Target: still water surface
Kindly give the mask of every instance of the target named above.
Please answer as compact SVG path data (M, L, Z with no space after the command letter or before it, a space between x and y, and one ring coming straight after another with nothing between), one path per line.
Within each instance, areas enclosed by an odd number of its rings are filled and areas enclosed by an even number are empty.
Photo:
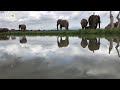
M5 79L35 79L33 78L40 79L113 79L120 78L120 59L119 50L120 52L119 45L119 39L114 38L108 39L110 38L87 38L71 37L67 37L47 36L0 36L0 78Z

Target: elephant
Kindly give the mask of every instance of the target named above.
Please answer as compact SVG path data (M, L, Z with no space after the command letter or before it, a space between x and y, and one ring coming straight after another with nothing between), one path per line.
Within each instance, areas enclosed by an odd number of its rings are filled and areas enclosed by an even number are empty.
M26 25L25 24L21 24L20 26L19 24L19 30L21 30L25 31L26 29Z
M59 48L63 47L67 47L69 44L69 38L70 37L66 36L64 41L62 36L61 38L60 36L60 42L59 39L59 35L57 38L57 43Z
M60 25L60 29L62 30L62 27L65 27L66 30L70 30L68 29L69 25L69 22L66 20L58 19L57 22L57 31L58 29L58 25Z
M95 50L99 50L100 46L100 37L97 41L97 38L93 38L89 40L89 42L88 47L90 51L93 51L93 54Z
M100 17L99 15L91 15L88 19L89 25L91 29L97 29L98 23L99 25L99 29L100 27L100 22L101 24Z
M8 32L10 30L7 28L0 28L0 32Z
M88 22L86 19L82 19L80 23L81 23L82 29L86 29Z
M88 44L87 39L86 38L82 38L81 43L81 45L84 49Z
M27 40L25 36L24 36L20 38L20 43L27 43Z

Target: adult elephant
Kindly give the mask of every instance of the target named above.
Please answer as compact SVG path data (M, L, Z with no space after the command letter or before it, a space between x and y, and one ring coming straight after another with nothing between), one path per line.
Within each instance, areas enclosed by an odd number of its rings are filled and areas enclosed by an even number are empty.
M60 37L60 41L58 36L57 38L57 41L58 47L61 47L59 48L63 47L67 47L69 44L69 37L67 36L66 36L64 41L63 38L64 37Z
M86 19L82 19L80 23L81 23L82 29L86 29L88 22Z
M99 15L91 15L88 19L89 25L91 29L96 29L99 23L99 29L100 27L100 22L101 24L100 17Z
M24 36L20 38L20 43L27 43L27 40L25 36Z
M60 25L60 29L62 30L62 27L65 27L66 30L68 30L69 24L70 23L66 20L58 19L57 22L57 31L58 29L58 25Z
M26 25L25 24L21 24L20 26L19 24L19 30L21 30L25 31L26 29Z

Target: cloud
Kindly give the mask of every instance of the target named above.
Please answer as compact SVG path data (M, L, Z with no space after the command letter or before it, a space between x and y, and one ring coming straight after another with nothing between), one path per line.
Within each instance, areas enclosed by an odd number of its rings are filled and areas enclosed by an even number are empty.
M81 28L80 21L84 18L89 19L87 18L95 12L95 14L100 15L101 19L101 28L103 28L110 22L109 17L109 11L1 11L0 14L0 27L7 27L11 29L12 28L18 29L18 25L23 23L27 25L27 29L34 29L32 30L39 29L46 29L44 30L56 29L56 23L57 19L66 19L68 20L70 24L69 28L72 29L77 28L75 29L79 29ZM118 11L114 11L112 12L115 18L114 20L116 20L113 22L117 22L116 17L118 13Z
M110 56L107 51L109 47L109 42L105 39L101 39L101 44L100 49L95 51L95 53L93 53L86 48L83 49L80 45L81 39L82 38L74 37L70 37L69 40L70 42L68 47L64 48L58 48L57 43L57 37L47 37L49 36L43 37L34 37L26 36L26 37L28 41L26 44L18 44L19 40L19 37L16 37L16 40L0 41L1 42L0 47L1 52L0 53L0 78L93 78L120 78L120 61L114 48ZM114 45L115 47L115 42Z

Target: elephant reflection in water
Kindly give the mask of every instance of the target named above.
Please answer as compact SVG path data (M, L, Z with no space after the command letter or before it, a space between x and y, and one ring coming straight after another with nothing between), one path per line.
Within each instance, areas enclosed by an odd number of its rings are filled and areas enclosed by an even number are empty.
M0 40L9 40L10 38L10 36L2 35L0 35Z
M69 38L70 37L66 36L64 41L63 37L60 36L60 37L58 35L57 40L58 47L62 48L60 47L67 47L69 44ZM60 40L58 39L60 38Z
M119 57L120 57L119 50L118 50L120 39L116 38L112 39L106 39L110 42L109 49L109 55L113 48L113 42L117 43L117 45L115 47Z
M11 36L12 41L13 40L17 38L15 36Z
M93 51L93 54L95 50L99 50L100 46L100 37L97 41L97 38L85 39L87 38L82 38L81 45L84 49L87 45L89 47L87 48L91 51ZM89 42L87 42L88 39Z
M88 46L89 50L93 51L93 54L95 50L99 50L100 46L100 37L97 41L97 38L93 38L95 39L90 39L89 42Z
M20 38L20 43L27 43L27 40L25 36L24 36Z
M87 48L85 47L89 44L88 43L86 38L82 38L81 45L83 48Z

